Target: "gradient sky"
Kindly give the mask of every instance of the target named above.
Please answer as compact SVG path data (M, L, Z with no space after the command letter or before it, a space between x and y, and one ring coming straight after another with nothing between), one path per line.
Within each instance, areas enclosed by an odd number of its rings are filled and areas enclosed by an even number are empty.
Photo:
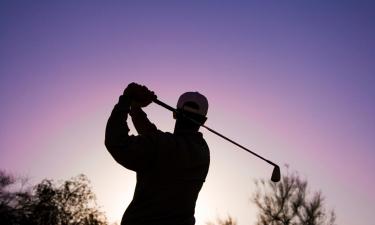
M370 1L141 1L38 1L9 1L0 1L0 168L16 174L28 176L34 184L44 178L67 179L80 173L87 174L100 203L111 221L119 221L132 196L135 183L135 174L119 166L106 151L103 143L105 124L113 106L127 84L133 81L147 85L160 99L174 106L180 94L186 91L198 91L206 95L210 103L207 125L281 165L287 164L308 180L312 190L321 190L326 197L326 207L336 210L338 224L353 225L372 225L375 199L375 87L375 4ZM256 209L249 199L254 191L253 179L270 177L273 168L214 135L203 130L210 147L212 160L208 177L197 203L197 225L202 225L207 221L229 214L236 218L240 225L253 224L256 220ZM150 118L161 130L172 131L174 122L169 112L155 105L150 105L146 110Z

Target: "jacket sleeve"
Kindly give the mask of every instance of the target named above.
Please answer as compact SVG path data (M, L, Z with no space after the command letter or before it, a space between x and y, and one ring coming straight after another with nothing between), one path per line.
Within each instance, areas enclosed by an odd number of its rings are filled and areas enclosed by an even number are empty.
M147 117L147 114L139 107L132 108L134 107L132 107L130 111L130 113L134 126L137 131L139 135L144 135L151 134L157 131L157 127L152 123L151 123Z
M127 123L127 119L130 109L130 101L123 96L121 96L118 104L114 108L108 120L106 128L105 137L105 145L107 149L114 159L120 164L126 168L135 171L139 171L147 168L150 163L150 161L153 157L153 143L152 138L143 135L138 136L128 135L129 129Z

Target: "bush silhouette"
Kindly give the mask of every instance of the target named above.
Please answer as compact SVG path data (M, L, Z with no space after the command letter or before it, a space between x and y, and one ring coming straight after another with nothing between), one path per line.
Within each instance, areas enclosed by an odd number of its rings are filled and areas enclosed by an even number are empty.
M96 203L96 198L90 187L88 178L82 174L65 181L61 184L57 185L51 180L45 179L33 187L26 187L23 181L3 172L5 171L0 171L0 220L2 224L13 225L21 225L25 224L36 225L92 225L101 225L108 224L104 214L100 211ZM14 187L21 182L21 187L17 189Z

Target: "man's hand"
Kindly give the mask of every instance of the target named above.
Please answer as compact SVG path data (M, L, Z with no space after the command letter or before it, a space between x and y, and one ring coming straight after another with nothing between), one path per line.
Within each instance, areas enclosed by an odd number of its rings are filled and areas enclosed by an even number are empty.
M131 106L134 107L145 107L150 104L153 100L157 98L157 96L145 86L137 84L138 83L130 83L124 91L123 96L124 96L128 97L131 101Z

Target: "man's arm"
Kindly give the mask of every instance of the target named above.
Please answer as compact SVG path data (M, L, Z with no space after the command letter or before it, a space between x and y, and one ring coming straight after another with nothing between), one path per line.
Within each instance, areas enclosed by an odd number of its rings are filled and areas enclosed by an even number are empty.
M152 133L157 131L157 127L147 118L147 114L139 107L131 107L130 113L132 120L133 123L139 135L151 134Z
M120 164L129 169L136 171L140 170L144 168L149 164L149 160L153 158L153 146L151 138L144 136L128 136L129 129L127 123L127 118L130 111L130 106L132 101L132 95L128 93L129 85L127 89L125 89L124 94L120 98L119 102L115 106L108 120L106 128L105 139L105 145L108 150L114 159Z

